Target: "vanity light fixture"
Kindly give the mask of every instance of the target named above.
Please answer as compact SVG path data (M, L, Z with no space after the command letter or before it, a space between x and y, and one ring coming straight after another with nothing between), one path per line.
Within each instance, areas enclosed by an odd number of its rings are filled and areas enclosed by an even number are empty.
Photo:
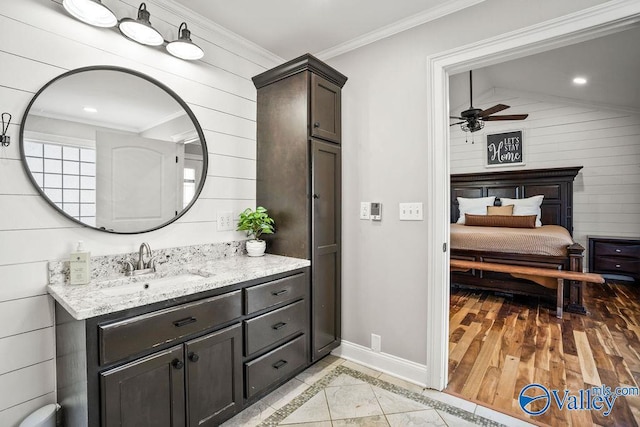
M126 37L141 44L153 46L161 46L164 42L164 37L150 24L150 14L146 9L146 3L141 3L138 10L137 19L127 18L122 19L119 24L119 31Z
M167 44L166 48L169 53L179 58L187 60L196 60L202 58L204 54L203 50L193 42L190 37L191 32L188 30L186 22L184 22L179 26L178 33L178 39Z
M107 28L116 26L118 22L117 18L114 13L99 0L63 0L63 7L74 17L90 25Z

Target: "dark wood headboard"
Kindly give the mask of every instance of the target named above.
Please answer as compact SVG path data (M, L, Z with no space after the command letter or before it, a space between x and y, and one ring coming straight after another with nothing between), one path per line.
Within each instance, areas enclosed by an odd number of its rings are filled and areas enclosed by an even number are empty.
M512 198L524 198L536 195L544 195L541 218L542 224L553 225L562 225L573 235L573 220L572 216L573 202L573 180L583 166L560 168L524 170L499 172L488 172L451 175L451 223L456 222L459 215L457 197L475 198L479 197L496 196L496 205L500 205L499 198L503 197Z

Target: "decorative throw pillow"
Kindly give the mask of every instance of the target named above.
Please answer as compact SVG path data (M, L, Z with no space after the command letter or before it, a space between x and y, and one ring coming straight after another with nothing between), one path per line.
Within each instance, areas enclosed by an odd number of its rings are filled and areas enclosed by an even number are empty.
M486 214L491 216L496 215L504 215L509 216L513 215L513 211L514 205L504 205L502 206L487 206L487 210Z
M493 206L495 200L495 196L489 196L491 197L473 198L469 198L457 197L460 215L457 221L458 224L465 224L465 214L469 213L470 214L482 215L486 214L486 210L487 206Z
M541 219L541 206L544 196L542 195L536 195L528 198L520 199L501 198L502 204L505 205L514 204L513 214L514 216L529 215L536 215L536 227L542 226Z
M465 214L465 225L470 226L500 227L519 228L535 228L536 219L536 215L526 215L522 216L508 215L483 215Z

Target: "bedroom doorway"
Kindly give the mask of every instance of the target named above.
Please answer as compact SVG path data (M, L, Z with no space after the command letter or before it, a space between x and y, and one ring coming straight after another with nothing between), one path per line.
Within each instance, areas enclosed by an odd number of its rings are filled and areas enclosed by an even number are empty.
M427 227L431 243L428 248L429 269L428 273L427 330L427 377L425 382L429 388L443 390L448 382L449 302L450 297L449 264L449 187L450 166L449 161L449 75L467 71L472 68L483 67L595 38L627 29L636 23L640 17L640 2L629 0L617 2L610 2L547 22L500 36L485 42L427 57L428 116L429 178L429 194Z

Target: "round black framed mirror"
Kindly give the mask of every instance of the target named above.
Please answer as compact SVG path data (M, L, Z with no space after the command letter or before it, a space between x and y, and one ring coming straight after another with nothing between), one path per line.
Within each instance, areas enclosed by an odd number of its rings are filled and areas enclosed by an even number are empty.
M181 217L196 201L204 185L208 164L207 148L203 132L192 110L175 92L151 77L129 69L109 66L94 66L69 71L55 78L38 91L26 109L20 130L20 148L23 165L32 183L49 204L66 217L85 226L110 233L129 234L148 232L166 226Z

